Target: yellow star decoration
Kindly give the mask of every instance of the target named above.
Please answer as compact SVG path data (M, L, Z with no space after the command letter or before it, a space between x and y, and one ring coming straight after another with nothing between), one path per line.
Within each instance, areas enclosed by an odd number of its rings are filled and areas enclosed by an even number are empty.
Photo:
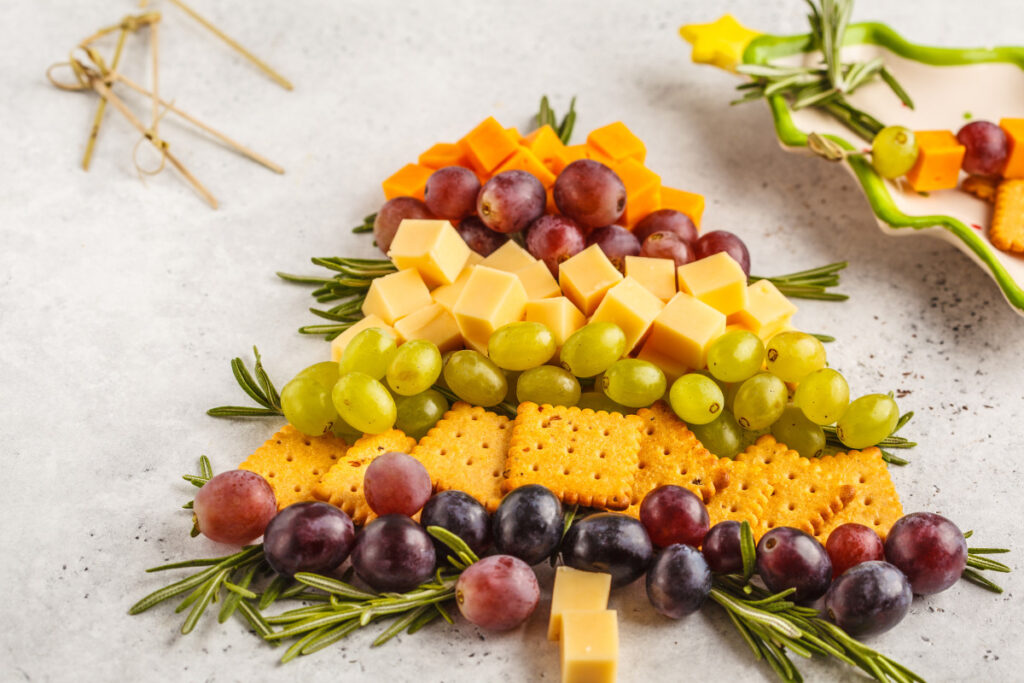
M743 53L748 44L761 33L742 26L731 14L725 14L716 21L704 24L690 24L680 27L680 35L693 46L692 62L711 64L732 72L742 60Z

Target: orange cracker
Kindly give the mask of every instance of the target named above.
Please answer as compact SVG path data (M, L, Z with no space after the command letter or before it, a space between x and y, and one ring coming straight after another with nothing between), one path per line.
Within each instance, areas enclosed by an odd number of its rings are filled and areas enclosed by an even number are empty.
M348 446L343 439L330 435L312 437L305 435L289 424L285 426L239 465L239 469L253 471L266 479L273 489L279 510L295 503L314 500L313 489L325 473L341 458L345 456Z
M872 528L884 539L892 526L903 514L902 506L881 453L876 447L863 450L837 454L834 458L837 467L841 468L845 486L852 492L852 496L835 516L819 530L817 537L823 544L834 529L843 523L858 523Z
M481 407L459 402L453 406L412 451L412 455L421 461L429 472L436 491L459 490L475 498L491 512L496 510L502 499L501 483L513 430L512 423L508 418L486 410Z
M348 450L344 457L340 459L322 477L319 483L313 490L313 494L317 499L328 502L346 512L356 524L365 524L376 516L369 507L363 493L363 479L366 466L381 454L393 451L409 453L416 444L415 440L398 430L392 429L376 435L365 435L354 443Z
M723 521L731 520L739 522L746 521L750 524L755 540L768 530L765 520L765 514L773 489L769 482L768 467L757 462L730 461L724 459L723 465L728 475L724 484L718 486L714 495L707 504L711 526Z
M565 503L619 510L625 509L631 504L633 479L638 466L643 420L635 415L625 416L587 409L555 407L527 402L519 406L507 458L503 490L508 491L527 484L541 484L548 488Z

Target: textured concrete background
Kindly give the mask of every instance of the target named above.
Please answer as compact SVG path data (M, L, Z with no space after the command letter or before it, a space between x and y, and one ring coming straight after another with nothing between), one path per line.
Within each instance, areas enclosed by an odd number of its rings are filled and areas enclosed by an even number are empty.
M229 549L187 535L188 515L178 508L194 491L180 479L205 452L218 472L236 465L276 428L272 423L216 421L203 413L210 406L241 401L228 361L257 344L278 383L327 354L324 342L294 332L311 321L307 290L279 282L274 271L310 272L310 255L374 256L370 241L347 230L382 201L378 182L436 140L454 140L488 114L526 130L542 92L561 110L578 94L579 133L621 118L649 144L649 164L670 184L707 195L706 227L734 230L749 242L756 273L782 273L848 258L842 286L850 302L802 304L799 326L834 335L829 361L849 378L854 393L896 390L917 416L905 432L920 441L909 466L892 473L907 510L935 510L976 531L976 543L1024 549L1021 490L1022 320L1007 307L992 281L952 247L923 237L883 237L851 179L838 167L779 151L763 104L729 107L734 80L717 70L692 65L675 28L731 10L749 26L782 34L805 28L801 2L516 2L260 2L196 0L196 6L294 80L294 93L279 89L169 6L163 6L161 87L175 102L285 165L288 175L278 177L165 120L163 131L185 163L223 202L212 212L171 172L140 181L130 160L136 134L109 112L90 174L77 168L95 100L51 88L42 72L91 30L134 10L131 2L57 1L3 4L0 94L0 383L4 502L0 562L0 680L351 680L510 681L558 679L557 648L543 640L545 604L527 627L507 634L485 634L461 620L370 650L374 633L356 634L342 645L279 669L275 657L239 624L205 620L189 638L176 635L182 619L166 607L129 619L126 608L167 579L141 571L161 562L220 554ZM915 604L898 629L871 642L931 680L1010 680L1022 677L1020 575L1012 574L1001 597L965 584ZM656 617L637 585L611 599L621 612L622 680L771 680L719 612L712 609L675 624ZM861 0L854 18L885 20L916 42L950 45L1023 44L1019 3L895 3ZM856 680L837 665L801 662L811 680ZM136 41L126 54L127 74L145 83L144 51Z

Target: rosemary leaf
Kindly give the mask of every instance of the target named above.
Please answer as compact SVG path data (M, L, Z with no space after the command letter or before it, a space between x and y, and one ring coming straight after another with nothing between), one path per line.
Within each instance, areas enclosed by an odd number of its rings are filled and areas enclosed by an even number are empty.
M234 358L231 362L232 373L241 388L259 407L231 406L221 406L209 409L206 414L215 417L241 417L245 418L258 417L283 416L279 394L263 367L262 360L257 348L253 346L253 352L255 357L254 370L255 378L249 372L241 358Z

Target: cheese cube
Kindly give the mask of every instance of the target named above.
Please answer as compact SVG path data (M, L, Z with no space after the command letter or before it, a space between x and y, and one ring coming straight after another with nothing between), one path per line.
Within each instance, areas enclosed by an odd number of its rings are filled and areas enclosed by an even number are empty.
M611 575L607 573L583 571L566 566L559 566L556 570L552 595L548 634L548 640L560 640L563 613L567 611L601 611L607 608L610 589Z
M562 672L561 683L614 683L617 678L618 651L619 647L617 613L614 609L600 611L571 611L563 613L560 649Z
M507 272L516 272L533 264L538 261L516 242L509 240L495 250L481 261L481 265Z
M705 368L707 347L725 331L726 321L725 315L691 295L684 292L678 292L654 320L645 348L650 352L656 352L675 359L692 369L699 370Z
M465 149L461 146L455 143L439 142L418 156L418 165L433 169L438 169L450 166L466 166L467 164Z
M748 304L747 277L739 264L725 252L720 252L679 267L677 272L679 291L689 293L726 315L739 311Z
M589 158L588 153L588 146L585 144L578 144L576 145L569 145L565 147L564 156L565 154L566 165L575 161Z
M542 185L546 188L552 187L556 179L556 175L528 148L521 147L495 170L495 174L510 170L522 170L531 174L541 181Z
M593 130L587 137L588 146L598 149L615 161L620 161L626 158L632 158L641 163L645 162L646 150L644 143L620 121Z
M627 227L631 227L652 212L660 208L661 204L660 193L661 181L659 176L651 171L634 158L627 158L622 161L614 164L612 168L620 178L625 186L627 194L626 208L619 222Z
M763 338L772 335L791 319L797 308L787 297L781 293L773 283L767 280L760 280L748 286L748 304L742 309L728 316L727 322L739 324Z
M637 280L627 277L609 289L591 318L590 322L608 321L617 325L625 332L627 353L636 347L646 334L651 324L664 307L665 303L645 288Z
M566 158L565 146L552 127L546 124L535 130L527 136L524 143L545 166L553 173L559 174L567 163Z
M524 320L542 323L551 331L557 347L561 347L571 334L586 324L586 318L567 297L562 296L531 301L526 304Z
M664 353L653 348L649 341L642 346L640 350L636 355L637 359L653 363L659 367L663 372L666 378L667 385L670 386L677 379L687 372L689 368L678 358L670 354Z
M422 339L434 343L442 353L462 346L462 338L456 321L450 312L438 303L433 303L400 319L395 323L394 327L404 340L411 340Z
M914 165L906 175L908 182L915 191L920 192L955 188L958 182L960 171L966 148L960 144L951 131L945 130L935 131L915 131L914 135L918 144L918 156Z
M430 293L418 271L414 269L407 269L374 279L371 283L362 307L363 315L376 315L389 325L393 325L396 320L431 303Z
M677 210L686 215L694 222L695 226L700 227L702 215L705 207L705 198L701 195L663 186L660 191L660 208Z
M593 314L608 289L624 278L613 265L598 245L594 244L561 263L559 269L559 283L564 294L587 316Z
M467 244L447 220L404 219L401 223L394 237L387 255L400 270L411 268L418 270L425 284L429 287L451 284L463 269L471 251Z
M483 170L489 173L493 171L519 148L519 139L518 134L513 134L504 129L497 120L489 116L463 138L464 144L472 160L476 162Z
M415 164L408 164L387 179L383 181L382 187L387 200L400 196L411 196L422 200L424 196L424 188L427 180L433 172L431 168Z
M625 276L634 278L649 291L666 303L676 294L676 268L672 259L644 257L638 256L625 256Z
M561 289L544 262L539 260L529 266L514 272L523 284L529 301L561 296Z
M402 340L397 332L383 320L377 316L371 314L358 321L332 340L330 344L331 354L331 360L335 362L339 362L345 349L352 339L360 332L366 329L373 328L381 328L385 330L395 337L397 342Z
M1003 177L1007 179L1024 179L1024 118L1004 118L999 121L999 125L1007 137L1009 149L1008 157L1002 172Z
M514 274L501 271L482 265L472 267L468 280L453 308L453 313L465 343L485 353L490 335L503 324L522 320L528 295L520 279Z
M471 272L471 266L467 266L459 275L452 284L440 286L431 291L431 298L451 313L457 300L465 286Z

